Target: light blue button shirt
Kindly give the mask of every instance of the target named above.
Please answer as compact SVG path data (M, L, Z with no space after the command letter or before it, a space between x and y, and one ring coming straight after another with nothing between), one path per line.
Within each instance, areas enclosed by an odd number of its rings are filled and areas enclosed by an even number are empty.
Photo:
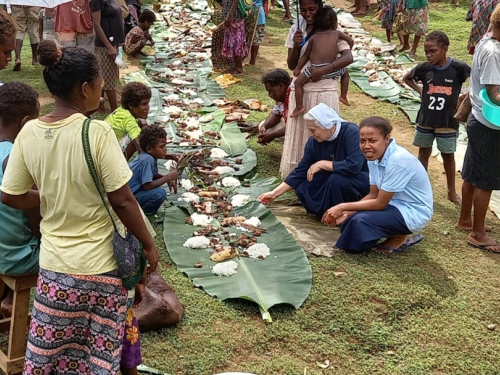
M368 161L370 177L370 185L376 185L379 190L395 193L389 203L394 206L400 211L409 230L413 232L421 230L431 218L433 213L433 194L428 174L418 159L403 147L397 145L396 140L392 139L381 161Z
M259 8L259 14L257 22L257 25L265 25L266 23L266 18L264 9L263 4L263 0L253 0L253 4L258 8Z

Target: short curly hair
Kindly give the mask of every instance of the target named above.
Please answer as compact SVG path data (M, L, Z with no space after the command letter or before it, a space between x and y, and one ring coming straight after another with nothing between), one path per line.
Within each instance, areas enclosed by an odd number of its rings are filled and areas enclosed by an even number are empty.
M329 30L333 30L338 21L336 13L331 6L326 6L318 10L315 16L314 22L314 26L316 30L322 30L324 31Z
M129 110L133 107L139 106L143 99L150 99L152 95L151 89L144 84L139 82L130 82L123 88L121 102L123 108Z
M265 84L269 84L271 86L276 86L280 84L287 86L290 84L291 80L289 73L282 69L276 68L278 69L273 69L268 71L262 75L261 79L261 83L265 85Z
M497 4L495 8L490 17L490 23L496 28L500 28L500 4Z
M150 125L142 128L139 140L140 146L143 151L146 151L147 147L154 147L159 139L166 139L167 135L166 131L164 128L157 125Z
M148 22L151 24L152 24L156 21L156 17L155 13L150 10L149 10L145 9L147 10L142 11L139 17L139 21L140 23L144 22Z
M434 31L432 32L426 36L425 41L434 41L438 44L442 46L449 46L450 42L448 36L442 31Z
M39 109L38 93L32 88L26 84L21 82L8 82L1 86L0 87L0 121L2 124L7 126L16 122L27 116L32 117L38 115Z
M17 30L17 27L15 22L11 16L1 7L0 8L0 43L3 43L15 34Z

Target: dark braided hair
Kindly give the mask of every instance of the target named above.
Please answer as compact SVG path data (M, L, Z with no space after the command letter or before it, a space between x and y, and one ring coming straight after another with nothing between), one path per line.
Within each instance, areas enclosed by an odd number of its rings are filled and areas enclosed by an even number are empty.
M1 86L0 87L0 122L5 125L9 125L18 121L26 116L32 117L38 114L39 109L38 94L33 88L22 82L8 82Z
M146 10L148 9L142 11L139 17L139 21L140 23L144 22L148 22L151 24L152 24L156 21L156 17L155 13L150 10Z
M58 45L53 41L49 40L42 40L39 45L38 51L39 61L41 65L45 66L43 73L44 80L51 94L55 96L66 100L70 100L75 89L79 87L86 82L93 85L100 76L100 72L96 57L84 49L76 47L71 47L60 49Z
M449 46L450 42L448 36L442 31L434 31L432 32L426 36L425 41L436 41L439 45L444 46Z
M372 116L364 119L360 122L359 127L360 129L364 127L368 127L377 129L384 137L392 133L392 127L390 123L387 119L380 117L376 116Z
M131 82L124 87L122 91L122 96L121 103L123 108L129 110L133 107L138 107L144 99L150 99L152 95L151 89L144 84L139 82Z
M166 139L167 134L164 128L157 125L150 125L142 128L139 140L140 146L143 151L146 151L147 147L154 147L159 139Z
M11 37L16 33L17 29L16 23L13 19L4 9L0 7L0 44L4 44L6 40Z

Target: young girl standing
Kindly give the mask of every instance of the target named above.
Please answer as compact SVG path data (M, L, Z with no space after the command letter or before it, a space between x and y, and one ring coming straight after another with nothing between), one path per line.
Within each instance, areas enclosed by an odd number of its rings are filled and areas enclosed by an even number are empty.
M228 72L233 75L243 75L243 66L242 62L244 57L248 55L248 49L246 43L246 36L243 17L242 17L237 8L238 0L222 0L222 16L224 20L224 25L225 29L224 34L224 38L222 51L222 55L230 59L234 59L235 65L234 69Z

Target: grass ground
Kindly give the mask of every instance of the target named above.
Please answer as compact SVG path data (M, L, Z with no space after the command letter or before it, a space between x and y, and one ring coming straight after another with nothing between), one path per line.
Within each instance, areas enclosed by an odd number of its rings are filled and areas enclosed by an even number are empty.
M430 171L435 197L435 213L432 221L423 232L426 240L407 253L394 256L372 254L354 255L339 253L333 258L309 257L313 272L313 286L310 296L299 310L286 306L278 306L271 309L274 322L268 325L262 321L256 305L242 301L221 302L208 296L177 271L166 250L162 237L162 226L157 226L158 237L157 242L162 258L160 270L186 308L184 317L177 327L142 335L144 363L172 374L196 374L205 375L228 371L241 371L266 374L426 374L499 374L500 331L486 328L491 324L499 324L500 257L466 247L466 234L454 230L453 225L458 216L458 208L447 200L442 166L436 161L431 161ZM272 105L259 81L260 74L270 67L285 67L286 51L283 44L288 28L279 22L281 15L277 11L270 16L266 38L257 67L249 68L243 83L227 88L229 98L258 98ZM354 123L373 113L390 119L395 128L394 135L398 142L415 153L411 143L413 130L405 116L391 105L372 100L351 84L350 93L351 107L341 107L342 116ZM469 25L463 21L466 11L466 4L458 8L448 4L432 4L431 29L445 29L451 40L450 54L471 62L465 51ZM260 147L253 138L250 143L259 156L258 172L263 175L277 175L282 148L278 145ZM26 66L22 73L1 72L2 80L21 79L37 87L43 96L48 96L40 79L40 69ZM368 16L362 20L366 28L374 31L376 35L383 36L378 24ZM496 236L500 231L498 219L488 216ZM327 369L321 369L317 363L328 359L331 364ZM253 114L252 120L261 120L266 114ZM333 271L345 271L346 276L336 277ZM47 111L51 105L46 103L42 111ZM416 56L422 60L422 49Z

